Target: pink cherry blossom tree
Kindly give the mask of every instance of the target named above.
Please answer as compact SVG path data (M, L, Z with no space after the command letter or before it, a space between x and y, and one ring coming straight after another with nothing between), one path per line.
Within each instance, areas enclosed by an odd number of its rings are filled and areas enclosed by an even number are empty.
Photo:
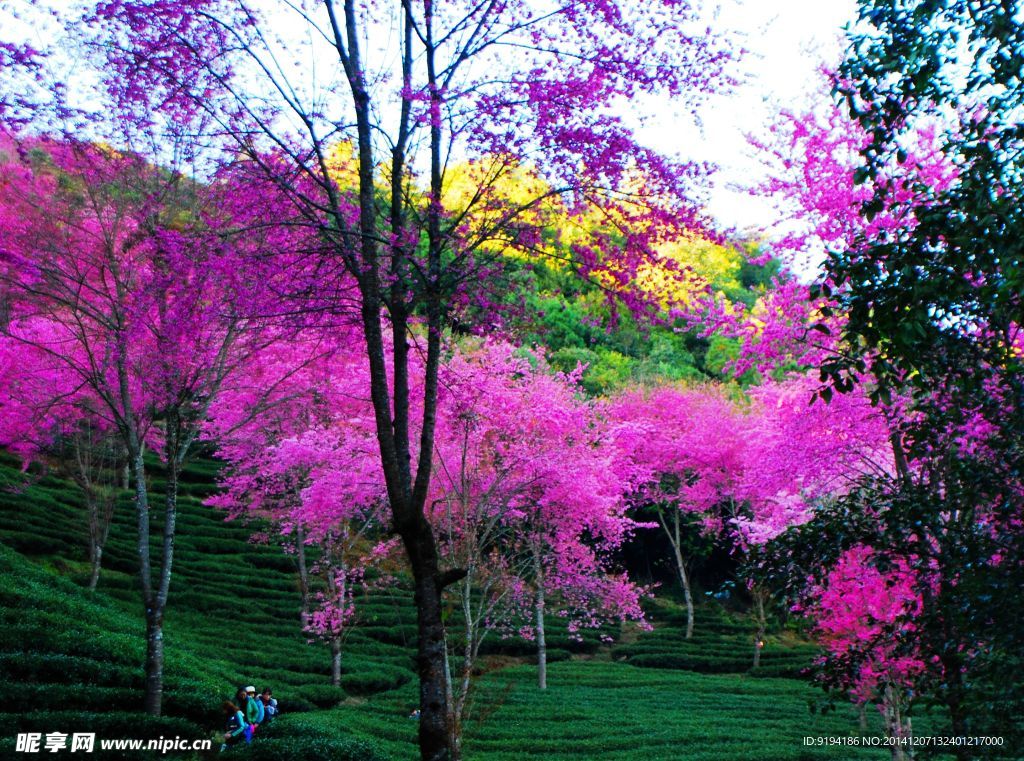
M720 389L710 387L686 389L681 387L667 386L647 390L628 390L611 400L606 413L615 426L614 437L619 459L619 477L633 488L632 502L638 508L653 509L656 520L670 543L687 610L686 637L693 636L694 608L689 566L693 559L685 556L685 518L693 518L701 532L719 534L732 514L734 483L741 471L744 440L743 410Z
M743 507L730 522L737 549L743 555L758 623L754 647L754 667L758 666L766 628L765 606L771 597L770 586L758 571L764 560L763 553L774 551L767 544L788 530L808 522L822 505L856 488L864 477L891 474L894 464L890 423L883 411L873 407L864 389L835 396L828 404L815 396L821 384L810 375L794 373L779 381L771 381L748 390L751 402L746 414L746 433L739 475L735 481L733 496Z
M911 736L911 723L905 714L916 678L925 668L913 643L915 636L914 616L921 612L922 603L913 568L902 558L886 560L866 545L858 545L843 553L822 582L809 587L804 613L814 620L818 636L834 664L839 664L837 680L858 704L875 703L882 713L887 736L897 741L891 748L894 761L901 761L908 756L904 744Z
M4 340L19 347L27 364L42 368L57 381L49 387L50 399L63 404L67 391L87 400L96 427L115 432L127 456L134 488L141 590L146 620L145 709L156 716L160 712L164 650L163 625L173 562L178 475L197 438L211 402L257 348L275 339L273 335L259 332L246 297L253 292L246 277L255 270L241 266L242 251L216 205L217 196L174 171L153 166L138 155L86 143L35 138L19 142L6 138L0 170L4 191L0 201L0 281L8 303ZM146 446L156 449L166 470L162 539L156 559L152 555L150 537L151 495L143 452Z
M1017 589L1010 565L992 565L1016 533L1018 484L1008 456L990 457L1001 424L1014 418L1014 363L983 358L1005 357L1019 339L1019 327L1010 312L987 324L1004 286L1002 247L986 239L996 229L986 223L972 228L969 209L990 195L966 190L979 175L964 172L974 158L1004 155L986 146L967 157L951 149L985 120L985 112L933 109L921 118L908 118L893 99L886 108L899 121L898 137L879 150L879 132L870 133L830 102L814 113L782 114L771 149L778 160L769 187L798 226L776 246L784 254L824 253L827 272L801 316L795 299L778 301L798 316L789 321L769 319L763 332L753 320L748 322L752 355L759 353L760 336L779 335L774 361L787 354L799 363L818 367L823 397L868 396L888 423L889 463L828 509L842 525L858 525L860 542L871 547L913 547L914 585L922 603L915 624L925 667L915 675L916 688L929 692L947 707L954 735L965 730L972 700L993 680L983 664L988 654L975 646L1001 616L991 589ZM871 110L858 100L854 83L838 82L862 117ZM807 354L806 335L826 350ZM819 537L828 528L824 518L808 531ZM822 578L829 570L819 558L816 575ZM956 558L973 557L969 573ZM987 710L974 715L975 722L990 721ZM976 252L996 253L984 265ZM1002 204L1003 189L990 197ZM898 657L917 656L904 647ZM1003 631L1016 632L1012 622Z
M62 373L50 357L25 347L23 343L0 334L0 441L0 445L21 456L25 467L33 461L39 461L63 474L78 486L86 508L88 535L87 553L90 566L88 589L94 591L99 581L103 552L109 532L119 485L127 489L122 480L126 466L126 458L116 432L97 411L98 402L73 379Z
M242 0L145 4L114 0L98 3L87 28L108 55L109 86L124 108L143 122L155 105L184 119L203 117L292 201L308 226L323 240L328 260L340 265L356 283L379 451L394 528L402 538L416 584L421 695L420 747L423 759L447 759L441 592L463 569L443 569L426 513L437 415L438 379L447 309L458 293L472 292L476 277L508 247L537 252L541 225L527 220L549 198L560 196L579 219L600 218L568 245L567 263L646 311L663 306L626 288L663 238L697 226L690 183L702 168L667 159L641 146L614 110L620 100L644 93L667 94L690 104L723 83L728 52L688 3L569 2L547 11L527 2L324 2L312 5L283 2L274 7L304 30L291 38L283 25ZM479 177L460 205L446 204L446 159L454 154L481 161ZM513 201L492 191L501 178L526 162L546 181L539 195ZM426 340L422 394L410 384L410 332L419 319L422 314ZM335 171L334 150L345 139L355 148L354 173L343 182ZM364 41L380 29L391 32L395 47L378 58ZM418 426L410 415L414 395L424 400ZM387 315L392 341L384 341L381 318Z
M738 515L732 522L744 541L763 545L784 531L809 519L820 501L850 491L863 476L893 473L894 461L889 424L883 411L874 407L863 390L834 396L829 404L814 397L821 383L807 374L794 374L782 381L765 383L748 391L753 403L748 415L746 440L734 494L750 508L746 515Z
M458 584L465 629L459 672L452 706L457 723L463 718L473 667L487 631L503 621L508 626L532 609L531 635L538 641L538 686L546 688L545 612L551 596L562 604L560 614L571 618L570 626L597 626L604 620L642 619L639 603L640 590L623 577L611 575L606 555L621 544L634 527L626 516L623 491L611 468L611 454L590 404L579 398L573 379L554 374L539 357L522 354L505 344L487 343L477 349L457 352L443 367L444 390L439 409L439 434L435 445L434 520L445 539L447 553L460 557L468 573Z
M268 522L286 548L295 553L300 580L303 628L326 640L330 647L332 684L339 685L342 671L342 643L356 619L355 594L369 568L383 560L392 546L385 540L384 489L373 431L370 404L363 394L366 372L364 356L353 329L340 326L325 336L321 331L303 331L287 342L265 348L249 366L246 383L227 389L214 404L203 435L216 442L218 454L228 462L228 471L221 481L225 491L207 502L228 511L229 517ZM325 591L312 593L309 576L320 575ZM316 548L316 558L307 561L307 547Z

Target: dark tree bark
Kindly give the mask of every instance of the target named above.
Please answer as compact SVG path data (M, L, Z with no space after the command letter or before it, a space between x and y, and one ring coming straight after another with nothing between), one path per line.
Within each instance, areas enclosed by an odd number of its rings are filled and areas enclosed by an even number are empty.
M395 529L403 543L413 577L418 637L417 663L420 682L419 744L422 761L449 761L450 755L444 660L445 642L442 614L442 586L437 545L424 508L430 475L436 411L442 317L440 283L442 239L440 229L440 124L431 124L431 201L428 211L428 252L427 281L424 285L427 317L427 350L419 460L413 477L410 451L408 352L409 314L402 298L388 302L393 341L393 394L388 377L381 323L385 295L381 290L374 160L371 99L364 76L359 44L360 38L354 0L345 0L343 21L337 17L333 3L326 3L336 47L352 93L357 134L359 212L358 259L355 274L360 294L362 323L370 369L371 395L385 481ZM392 153L392 195L400 197L405 148L401 138ZM399 283L403 275L402 264L410 253L395 247L392 253L392 273ZM406 2L406 41L411 40L411 8ZM433 78L433 46L428 43L426 59ZM400 213L394 210L391 225L401 227L403 221ZM412 62L406 56L402 64L407 76ZM337 215L339 229L346 229L340 209ZM432 99L441 96L432 85ZM408 108L403 108L403 119L408 120Z

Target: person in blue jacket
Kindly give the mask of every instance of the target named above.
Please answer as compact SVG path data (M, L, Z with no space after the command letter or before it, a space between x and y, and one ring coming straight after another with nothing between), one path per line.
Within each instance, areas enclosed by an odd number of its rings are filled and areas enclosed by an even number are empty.
M222 751L226 750L234 744L244 738L247 728L247 724L244 716L241 710L235 704L230 701L224 701L222 705L225 717L225 731L223 735L223 742L220 749Z

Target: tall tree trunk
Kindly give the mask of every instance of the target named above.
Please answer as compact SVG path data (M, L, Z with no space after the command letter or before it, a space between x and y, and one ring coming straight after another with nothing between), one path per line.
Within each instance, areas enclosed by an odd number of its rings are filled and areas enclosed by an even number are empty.
M308 627L310 619L310 599L309 574L305 551L305 533L303 525L299 522L296 528L296 560L298 569L301 600L300 619L303 630Z
M422 761L446 761L450 758L448 744L448 717L444 670L445 641L442 614L441 588L439 584L435 553L432 557L418 558L413 565L414 585L414 599L417 607L418 660L420 707L419 741Z
M330 638L331 660L331 685L337 687L341 687L341 678L342 650L341 635L334 635Z
M347 568L343 560L339 560L337 565L329 565L326 576L332 603L337 611L343 611L346 605L347 595ZM333 686L341 687L341 668L342 640L345 623L343 619L339 618L338 629L332 633L330 640L331 652L331 682ZM325 553L331 554L335 548L329 545L325 547ZM329 557L328 562L332 562Z
M456 705L454 691L454 684L452 675L450 654L446 642L445 646L444 665L445 688L446 702L448 713L448 724L449 728L455 727L456 721L453 713ZM449 736L449 746L452 746L452 740Z
M415 495L411 485L407 439L399 452L400 437L394 435L382 336L379 323L380 312L371 287L364 285L362 319L371 373L371 396L374 406L377 435L395 530L402 540L413 578L415 607L417 612L417 663L420 703L419 742L421 761L449 761L449 720L444 673L445 643L443 619L442 591L446 585L458 579L458 575L441 574L437 547L432 528L424 513L424 503L429 484L430 454L433 450L434 417L436 413L437 369L440 354L439 333L429 329L427 373L424 391L425 401L424 424L421 430L420 464L417 470ZM400 417L397 403L394 418ZM409 415L407 406L402 416Z
M674 552L677 571L684 594L684 598L687 615L687 622L685 636L688 640L692 637L694 626L694 607L691 586L681 545L681 522L678 508L670 507L669 510L672 515L672 527L670 528L663 515L659 512L658 519L669 540Z
M163 623L171 578L176 520L178 480L180 464L176 453L168 459L161 563L157 584L146 607L147 645L144 706L146 712L154 716L161 715L162 705L164 650Z
M547 657L545 623L545 599L543 567L541 562L539 552L534 552L534 571L536 587L535 604L535 629L537 645L538 673L538 688L545 691L547 685Z
M957 599L953 583L947 573L941 573L937 590L930 584L922 584L923 611L942 610L940 642L935 643L940 652L939 658L941 663L944 686L941 696L949 714L952 737L969 737L966 712L964 708L966 693L963 677L964 666L960 648L956 645L964 639L955 626L951 615L946 613L946 606ZM941 534L931 533L931 538L939 549L937 559L940 570L955 567L948 559L953 549L946 544L946 537ZM952 751L957 761L970 761L972 755L970 746L956 745ZM920 532L919 545L924 545L925 532ZM924 557L929 556L926 550L920 554Z
M968 736L967 722L962 700L963 690L962 665L958 655L950 653L943 656L943 667L947 683L946 705L949 713L951 726L951 736L956 737L964 737ZM957 761L970 761L972 757L970 746L956 745L953 750Z
M88 517L89 539L88 553L90 564L90 576L88 584L88 590L93 593L97 588L100 572L102 559L103 543L100 537L100 512L99 499L90 489L86 488L86 501Z
M166 489L162 549L159 573L155 588L151 574L152 567L149 545L150 528L147 490L141 447L134 447L133 476L136 482L136 504L138 523L138 551L140 558L140 574L145 608L146 640L144 711L150 715L160 717L162 708L164 652L163 623L171 578L176 520L176 509L180 458L176 446L170 442L177 437L177 431L171 432L176 420L168 423L167 485Z
M461 743L463 722L463 713L465 709L468 688L466 684L469 676L465 669L464 662L459 695L452 695L452 700L454 704L449 706L449 726L448 755L449 761L462 761L462 747Z
M883 710L888 737L897 741L890 746L892 761L905 761L912 756L912 752L908 750L910 746L905 745L900 742L905 739L909 741L910 735L910 729L909 722L904 720L902 712L902 698L892 685L887 685L883 693Z
M162 706L163 674L164 656L163 621L163 611L146 606L146 643L144 709L147 714L157 717L161 716Z
M687 613L687 622L685 634L686 639L692 638L694 627L694 606L690 581L683 558L677 549L677 560L681 583L683 587L685 604Z
M95 494L87 496L89 515L90 543L89 547L90 573L88 588L90 592L96 591L100 577L103 551L109 535L116 498L112 495L106 495L98 498Z
M90 576L88 584L88 590L93 593L97 588L100 575L103 549L103 545L90 538L89 556L90 562Z
M413 484L410 450L407 348L407 322L401 302L388 304L394 337L393 408L381 326L383 310L377 242L379 238L371 100L360 52L361 32L356 0L343 0L343 26L334 3L325 3L336 45L352 94L357 137L359 192L359 257L355 271L361 298L361 319L370 371L370 394L374 409L376 432L395 530L403 542L414 584L414 600L417 611L417 664L420 683L419 747L422 761L449 761L449 720L444 673L445 641L442 613L442 589L454 579L442 578L435 538L424 511L429 484L435 423L442 322L440 283L440 156L439 125L431 130L431 186L433 195L428 208L429 228L427 316L427 357L423 385L423 408L418 463ZM347 231L349 223L339 203L334 203L339 231ZM427 44L427 64L433 68L433 45ZM339 247L343 258L350 241L346 238ZM408 23L412 13L408 0L404 0ZM407 70L412 64L407 55L402 64ZM441 97L432 87L432 99Z
M160 671L160 694L162 698L163 667L163 654L162 647L163 643L162 630L164 614L169 594L169 587L171 582L175 539L176 533L176 513L180 467L180 460L176 450L174 456L168 458L167 491L165 497L165 508L163 538L163 555L160 568L159 586L157 594L156 607L159 613L161 650L159 667Z
M445 673L446 643L443 619L442 593L445 586L458 580L463 574L448 572L442 575L438 566L438 551L432 529L421 508L414 511L408 502L396 502L392 492L391 505L395 520L395 529L402 541L408 558L414 586L414 602L417 613L417 668L419 680L420 719L418 737L422 761L449 761L449 730L448 691Z
M71 476L82 492L86 503L88 527L88 554L90 565L89 591L93 592L97 587L101 569L102 555L109 532L116 498L105 485L113 480L106 471L107 463L101 452L106 443L101 438L97 440L93 431L87 426L71 435L71 448L75 465Z
M757 630L755 636L753 662L753 668L758 668L760 663L761 652L764 646L764 638L766 633L767 621L765 607L765 601L767 594L763 589L755 585L752 590L752 593L757 623Z
M150 517L143 456L137 441L133 441L131 463L136 489L137 551L139 558L139 575L144 607L146 630L146 654L144 664L144 675L145 691L143 704L145 712L158 717L161 711L163 648L162 621L161 611L157 610L152 584L150 545Z
M464 579L459 583L460 599L463 616L463 648L457 693L450 671L450 666L446 664L446 671L448 706L448 731L449 757L450 761L461 761L461 736L468 695L471 688L471 676L474 657L475 627L476 623L472 609L473 568L469 567ZM450 658L446 651L446 661Z

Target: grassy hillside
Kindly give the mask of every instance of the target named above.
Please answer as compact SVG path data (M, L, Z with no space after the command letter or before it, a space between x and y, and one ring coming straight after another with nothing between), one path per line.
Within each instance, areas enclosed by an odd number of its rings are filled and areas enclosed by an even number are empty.
M852 711L811 715L807 701L817 696L806 684L786 679L755 679L741 675L711 675L682 671L647 669L597 659L559 662L549 669L549 689L537 691L532 667L521 665L492 672L481 680L479 702L487 706L480 721L470 725L465 746L467 759L482 761L518 761L525 759L564 761L595 759L606 761L800 761L814 759L884 759L890 754L876 750L804 748L803 735L847 736L857 723ZM413 759L415 723L401 718L416 698L411 686L372 697L357 707L342 706L330 711L304 715L300 720L314 730L337 724L374 739L378 745L395 759Z
M293 562L277 548L250 544L251 528L228 522L200 501L211 490L216 466L208 462L191 466L184 474L175 565L166 630L165 718L156 720L140 715L144 627L135 582L134 526L128 501L118 507L97 593L86 592L85 521L74 486L55 477L33 477L27 486L15 460L3 455L0 459L0 691L0 757L9 757L17 731L91 731L99 737L206 737L221 724L219 705L240 684L272 685L285 713L275 729L239 757L262 758L408 759L415 757L415 721L406 718L417 703L412 658L415 627L410 593L402 588L376 592L359 600L361 623L345 643L343 689L330 687L327 647L309 642L298 626L299 598ZM556 623L549 637L554 662L547 693L534 688L529 642L492 639L487 672L480 677L476 714L467 731L466 758L493 761L520 759L732 758L737 759L884 758L887 753L804 748L803 735L846 735L857 727L852 710L813 716L807 705L820 694L793 676L810 660L812 647L775 640L766 649L760 674L748 674L750 626L711 608L702 610L695 639L680 638L680 611L662 600L655 611L656 630L606 648L595 635L576 643Z

